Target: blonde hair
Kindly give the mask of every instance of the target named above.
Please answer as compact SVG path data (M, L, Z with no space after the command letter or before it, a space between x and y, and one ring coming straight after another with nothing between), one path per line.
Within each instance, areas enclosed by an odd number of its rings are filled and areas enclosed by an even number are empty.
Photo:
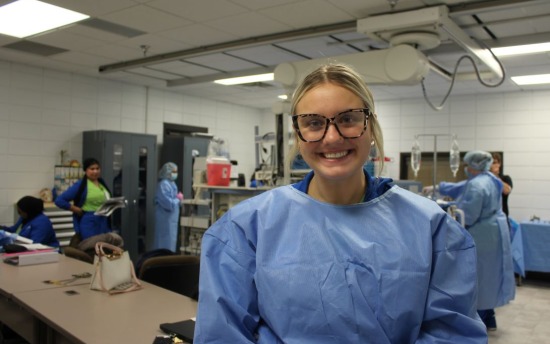
M381 128L377 120L377 116L375 112L374 101L372 94L361 76L351 67L344 64L336 63L328 63L317 68L305 77L295 90L292 97L291 108L291 115L295 114L297 105L308 91L319 85L326 83L330 83L338 85L345 88L359 97L362 101L364 107L369 109L372 114L368 120L368 129L371 133L378 156L380 162L378 168L381 172L383 168L384 158L383 137ZM294 131L294 138L295 144L291 146L286 163L290 165L299 151L298 143L300 142L296 131Z

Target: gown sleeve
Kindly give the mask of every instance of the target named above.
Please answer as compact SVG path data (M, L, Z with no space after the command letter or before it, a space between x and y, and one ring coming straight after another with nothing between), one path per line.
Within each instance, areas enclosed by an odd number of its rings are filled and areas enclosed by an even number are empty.
M11 233L15 233L19 227L22 223L23 219L20 217L19 217L16 223L12 226L8 226L4 228L4 230Z
M485 327L477 315L476 304L477 294L476 257L475 246L472 238L457 222L446 216L437 229L434 235L434 248L432 274L424 316L418 339L416 340L416 344L439 343L445 343L449 344L456 343L487 343L487 336Z
M225 213L205 234L202 241L199 301L196 322L194 343L256 343L255 334L260 320L257 299L257 293L254 282L255 264L254 250L247 241L242 231L235 224L230 221L230 213Z
M466 184L467 180L466 180L459 182L455 183L451 182L440 182L439 187L439 193L443 195L451 197L454 199L458 198L462 193Z
M177 193L177 189L172 183L165 179L159 182L156 197L157 204L166 211L171 212L180 207L180 201L176 198Z
M466 186L462 195L458 201L457 205L459 209L463 209L465 216L465 224L466 228L470 227L478 221L484 208L483 203L484 198L483 193L481 186L474 182L469 182Z

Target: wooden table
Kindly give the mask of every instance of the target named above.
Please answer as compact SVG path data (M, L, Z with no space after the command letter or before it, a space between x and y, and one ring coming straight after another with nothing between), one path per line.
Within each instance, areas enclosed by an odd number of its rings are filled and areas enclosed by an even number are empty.
M152 343L156 335L162 334L159 328L160 323L181 321L196 316L197 301L145 282L142 290L115 295L89 289L90 278L80 279L67 286L43 283L46 280L62 280L70 278L72 274L90 273L95 269L92 265L61 255L59 262L18 267L0 262L0 320L31 343ZM66 292L73 291L77 294L71 295Z
M57 289L61 286L44 283L45 280L63 280L71 278L73 274L81 274L87 272L92 272L93 266L89 264L70 258L60 255L58 262L43 264L23 266L15 266L7 264L0 260L0 321L18 333L30 343L35 343L39 329L36 324L32 315L21 307L14 299L14 293L23 293L47 289ZM91 278L86 278L77 280L70 285L75 285L82 284L89 285Z
M113 295L98 291L90 290L88 285L83 285L53 289L46 289L25 293L18 293L14 295L18 302L31 314L47 326L47 340L40 339L40 342L53 343L100 343L105 344L114 343L152 343L156 335L162 334L159 328L160 323L181 321L196 316L197 302L190 298L147 283L143 281L144 288L140 290L121 294ZM78 294L70 295L66 291L73 291Z

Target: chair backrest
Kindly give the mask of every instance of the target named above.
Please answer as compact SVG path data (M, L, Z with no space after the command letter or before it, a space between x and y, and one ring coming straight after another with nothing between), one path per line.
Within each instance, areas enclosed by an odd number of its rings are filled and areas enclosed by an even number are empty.
M80 260L88 263L93 264L93 256L92 256L86 252L76 248L69 246L67 246L62 249L62 251L65 256Z
M200 265L200 259L198 256L178 255L171 255L167 256L159 256L146 259L143 263L138 274L139 279L153 284L158 286L198 300L198 292Z

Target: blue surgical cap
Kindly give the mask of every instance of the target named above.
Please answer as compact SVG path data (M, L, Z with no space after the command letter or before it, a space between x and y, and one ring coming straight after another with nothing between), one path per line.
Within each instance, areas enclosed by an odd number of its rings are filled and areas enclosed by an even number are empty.
M166 162L159 171L158 179L170 179L171 174L174 169L178 170L177 169L177 165L176 164L171 162Z
M467 165L473 169L480 171L488 171L492 165L493 159L491 154L487 152L483 151L470 151L464 156L464 161Z

